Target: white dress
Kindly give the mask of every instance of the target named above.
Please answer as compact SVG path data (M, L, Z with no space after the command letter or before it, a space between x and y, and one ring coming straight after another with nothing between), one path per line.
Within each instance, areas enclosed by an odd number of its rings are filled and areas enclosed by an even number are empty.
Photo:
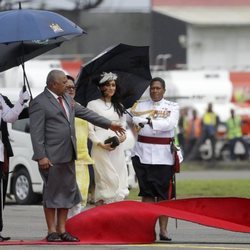
M111 130L106 130L89 123L89 137L93 143L91 154L91 156L94 161L95 185L95 201L103 200L105 203L109 203L122 200L127 196L129 192L128 187L128 176L123 144L121 143L115 150L111 151L106 150L97 145L97 143L102 142L103 143L107 138L117 135ZM126 116L119 117L115 111L111 103L105 103L102 99L98 99L90 102L87 106L88 108L105 117L113 121L120 121L126 128Z

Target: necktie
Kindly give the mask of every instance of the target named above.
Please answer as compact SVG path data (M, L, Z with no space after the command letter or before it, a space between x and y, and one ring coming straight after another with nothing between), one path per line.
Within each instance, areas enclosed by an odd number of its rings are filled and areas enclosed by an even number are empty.
M64 113L66 116L67 118L67 114L64 106L63 101L61 96L59 96L58 99L61 106L64 112Z

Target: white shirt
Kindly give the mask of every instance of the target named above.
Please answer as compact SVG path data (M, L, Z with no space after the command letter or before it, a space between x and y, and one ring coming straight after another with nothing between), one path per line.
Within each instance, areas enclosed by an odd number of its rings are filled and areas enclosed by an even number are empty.
M135 111L142 112L140 111L154 110L155 114L151 116L152 126L146 125L139 131L138 135L150 137L169 138L174 138L175 132L175 128L177 127L179 116L179 104L172 102L163 99L158 102L154 102L151 100L143 101L139 102L137 106ZM173 165L174 161L173 156L170 150L170 144L156 144L142 143L137 141L132 151L132 155L137 155L140 159L141 163L148 164L156 164ZM146 113L145 115L139 116L145 118L150 116Z
M0 95L0 123L3 118L3 121L12 123L16 121L17 120L19 115L23 109L23 105L21 105L19 101L15 104L13 108L10 108L5 102L1 94ZM3 162L4 162L4 146L2 142L2 137L0 140L0 161Z
M62 100L64 108L66 112L67 117L69 120L69 111L68 106L65 101L63 97L62 96ZM60 97L49 89L48 88L46 89L50 92L60 105L61 105L59 102L58 97Z

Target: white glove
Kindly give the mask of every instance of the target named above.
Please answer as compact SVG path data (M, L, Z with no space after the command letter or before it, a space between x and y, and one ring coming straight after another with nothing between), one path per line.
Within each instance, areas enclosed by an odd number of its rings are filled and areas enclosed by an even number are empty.
M143 127L145 124L148 124L148 119L139 117L138 116L134 116L132 119L134 124L138 125L139 126ZM141 126L142 124L143 126Z
M180 149L179 151L178 149L177 154L179 159L179 163L183 162L183 158L184 160L183 155Z
M23 92L23 89L22 89L19 95L19 101L22 105L30 99L30 96L27 90Z

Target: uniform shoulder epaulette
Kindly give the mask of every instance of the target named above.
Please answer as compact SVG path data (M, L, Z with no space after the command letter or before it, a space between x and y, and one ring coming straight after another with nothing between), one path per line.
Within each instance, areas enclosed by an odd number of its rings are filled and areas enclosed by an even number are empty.
M180 105L176 102L171 101L164 99L165 103L169 105L176 106Z

